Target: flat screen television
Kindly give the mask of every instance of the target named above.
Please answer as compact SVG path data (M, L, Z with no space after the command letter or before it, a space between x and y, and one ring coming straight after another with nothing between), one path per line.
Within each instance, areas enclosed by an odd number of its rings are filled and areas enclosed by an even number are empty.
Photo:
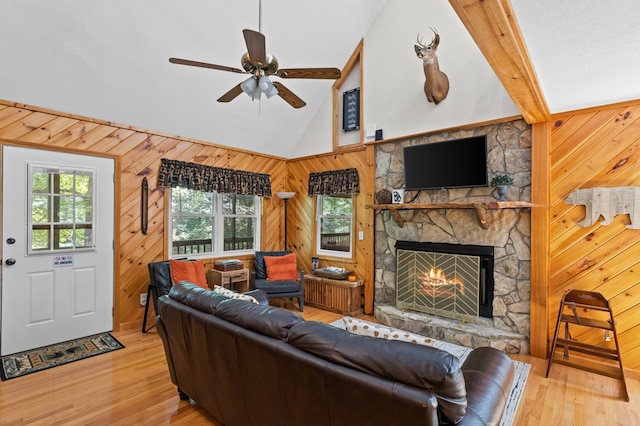
M488 186L487 159L487 139L485 135L404 147L405 190L415 190L472 187Z

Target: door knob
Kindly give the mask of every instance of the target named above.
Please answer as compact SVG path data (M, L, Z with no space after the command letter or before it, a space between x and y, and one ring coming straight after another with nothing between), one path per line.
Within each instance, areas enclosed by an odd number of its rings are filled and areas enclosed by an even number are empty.
M8 258L5 262L6 265L10 266L15 264L16 262L17 261L13 258Z
M7 238L7 241L6 239L7 244L11 244L10 245L15 243L16 242L15 238Z

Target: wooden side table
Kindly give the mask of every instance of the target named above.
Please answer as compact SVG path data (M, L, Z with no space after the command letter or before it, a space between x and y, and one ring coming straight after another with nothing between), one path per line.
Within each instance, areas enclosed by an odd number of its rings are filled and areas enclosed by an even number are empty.
M304 279L305 289L305 304L335 312L341 313L345 315L356 315L362 313L362 300L363 280L359 279L354 281L330 279L316 276L312 274L305 275Z
M216 285L220 286L242 293L250 290L249 279L249 269L245 268L242 269L226 271L222 271L214 269L209 269L206 274L207 283L210 288L212 288Z

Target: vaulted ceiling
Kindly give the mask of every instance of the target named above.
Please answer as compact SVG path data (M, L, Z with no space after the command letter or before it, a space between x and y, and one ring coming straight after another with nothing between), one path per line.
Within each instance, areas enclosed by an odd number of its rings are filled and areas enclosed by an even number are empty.
M403 0L324 0L320 2L299 2L288 0L137 0L84 1L80 0L0 0L0 99L37 106L156 131L287 157L331 91L332 80L285 79L281 81L307 103L306 108L294 109L280 98L252 102L244 93L230 103L217 103L216 99L247 77L235 73L170 64L168 57L178 57L239 68L241 55L246 51L241 29L261 30L266 36L267 51L276 56L282 68L317 67L342 67L387 3ZM525 118L530 122L544 121L551 113L640 98L640 28L637 24L640 2L629 0L606 2L598 0L438 0L434 7L453 8Z

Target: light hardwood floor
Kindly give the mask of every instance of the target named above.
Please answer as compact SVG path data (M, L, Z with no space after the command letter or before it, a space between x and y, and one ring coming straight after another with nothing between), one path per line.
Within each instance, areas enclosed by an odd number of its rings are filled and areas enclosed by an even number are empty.
M0 425L168 425L220 425L198 406L179 400L175 386L171 384L160 338L154 328L144 335L137 329L113 333L127 348L0 383ZM546 361L525 356L513 356L519 360L532 363L532 368L514 425L631 425L640 424L640 381L636 375L627 379L631 402L621 401L619 381L554 364L549 379L545 378ZM330 322L339 319L341 315L305 306L304 318L311 320Z

